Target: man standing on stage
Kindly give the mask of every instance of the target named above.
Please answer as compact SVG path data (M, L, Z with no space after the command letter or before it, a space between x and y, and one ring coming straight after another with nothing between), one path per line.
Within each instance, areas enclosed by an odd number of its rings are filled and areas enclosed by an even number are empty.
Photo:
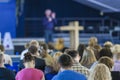
M51 42L53 42L53 34L54 26L57 22L56 21L56 14L49 9L48 8L45 12L45 17L43 19L43 25L45 29L45 37L46 43Z

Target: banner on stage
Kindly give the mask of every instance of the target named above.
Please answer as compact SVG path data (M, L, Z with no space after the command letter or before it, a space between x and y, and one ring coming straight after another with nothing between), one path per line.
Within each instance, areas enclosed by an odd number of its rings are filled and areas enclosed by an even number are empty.
M5 50L13 50L14 48L11 36L10 32L6 32L4 36L3 43Z

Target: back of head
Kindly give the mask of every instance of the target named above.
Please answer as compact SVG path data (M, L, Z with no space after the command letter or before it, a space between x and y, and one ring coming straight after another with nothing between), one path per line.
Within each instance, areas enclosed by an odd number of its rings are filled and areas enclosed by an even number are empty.
M3 53L4 51L4 46L2 45L0 45L0 49Z
M89 41L88 45L94 47L94 45L96 45L98 41L96 37L91 37L89 40Z
M65 54L64 54L60 56L58 60L58 62L62 68L71 68L72 64L73 66L73 61L71 57L69 55Z
M92 49L85 49L83 55L81 62L82 65L85 65L94 63L96 60L96 58Z
M38 49L36 46L30 46L28 50L31 54L35 55L37 53Z
M79 54L76 50L69 50L69 52L68 50L66 54L70 55L72 58L76 58Z
M104 43L104 47L111 48L113 46L112 42L108 41Z
M37 46L35 47L39 48L39 42L35 40L33 40L30 42L30 46Z
M100 58L104 56L106 56L112 58L113 58L113 55L110 49L111 48L104 47L104 48L100 50L99 55Z
M112 68L114 63L112 59L108 57L104 56L106 57L101 57L98 62L98 63L102 63L106 65L111 71Z
M28 53L25 53L23 61L24 63L34 61L34 57L32 56L30 52L26 52Z
M90 75L88 79L89 80L111 80L111 74L109 69L106 65L102 64L97 64L94 69L92 73Z
M120 53L120 45L118 44L117 44L113 46L112 50L113 54L115 54Z
M57 52L53 55L53 59L56 61L58 61L59 57L64 53L58 52Z

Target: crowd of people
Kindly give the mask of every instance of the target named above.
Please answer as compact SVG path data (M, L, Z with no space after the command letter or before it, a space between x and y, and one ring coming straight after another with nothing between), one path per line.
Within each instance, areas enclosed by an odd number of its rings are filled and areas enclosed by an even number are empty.
M39 42L35 40L30 41L30 42L25 45L25 50L22 51L19 66L19 70L16 74L12 71L6 68L4 64L8 64L12 66L12 62L11 59L6 58L4 52L4 48L1 44L0 47L0 80L119 80L120 78L120 45L118 44L113 44L113 43L108 41L101 45L98 44L98 39L95 37L91 37L89 40L88 45L83 44L79 44L78 48L77 50L69 48L64 45L64 41L61 39L59 39L57 43L58 44L51 43L46 44L45 42ZM59 45L58 43L62 41L61 45L60 43Z

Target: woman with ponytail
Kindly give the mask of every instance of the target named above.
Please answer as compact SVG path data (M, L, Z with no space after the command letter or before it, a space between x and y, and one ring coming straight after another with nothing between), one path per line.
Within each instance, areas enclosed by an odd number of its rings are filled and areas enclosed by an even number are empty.
M32 56L30 52L28 52L24 55L24 59L23 60L25 68L21 70L21 71L17 73L16 78L16 80L44 80L44 75L42 71L34 68L35 66L35 60L33 56Z

